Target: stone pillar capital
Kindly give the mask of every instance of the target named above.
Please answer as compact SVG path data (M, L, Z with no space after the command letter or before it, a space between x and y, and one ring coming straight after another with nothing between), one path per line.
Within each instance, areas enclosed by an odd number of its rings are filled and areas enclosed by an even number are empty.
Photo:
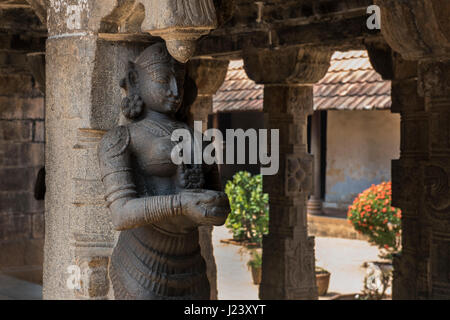
M290 84L311 85L319 81L326 73L330 65L332 50L317 48L288 48L290 49L276 50L271 49L263 50L252 50L244 52L243 56L244 62L244 67L248 76L258 84Z
M419 60L427 58L431 58L446 57L450 56L450 22L449 18L450 6L450 2L446 0L410 0L406 1L390 0L375 0L375 4L380 6L382 14L382 21L381 30L384 37L391 47L402 55L406 60Z
M26 0L26 2L30 5L37 16L44 25L46 25L47 21L47 9L49 6L50 0Z
M199 96L211 96L215 94L220 87L224 81L228 70L229 60L223 60L204 58L196 58L189 61L187 65L187 70L188 74L195 82L197 86Z
M111 13L116 7L116 1L112 0L99 1L91 0L68 1L56 0L50 0L46 1L42 0L32 0L36 3L45 3L47 8L46 20L49 38L55 37L80 36L98 33L100 31L103 19Z

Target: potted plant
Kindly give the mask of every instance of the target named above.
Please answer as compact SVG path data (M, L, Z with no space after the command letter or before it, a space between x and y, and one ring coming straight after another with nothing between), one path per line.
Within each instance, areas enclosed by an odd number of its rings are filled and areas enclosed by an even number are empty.
M253 282L256 285L260 285L262 277L262 254L256 250L252 250L250 253L252 258L248 261L247 265L251 270L252 274Z
M367 236L369 242L379 247L381 252L380 257L392 261L392 255L398 253L400 249L401 223L401 210L391 206L392 197L391 182L384 182L378 185L373 185L358 196L348 210L348 220L354 227L356 231Z
M392 279L392 259L395 254L398 254L401 249L401 209L393 207L391 204L392 199L391 182L384 182L378 185L373 185L368 189L360 193L348 210L348 220L353 225L357 232L361 233L367 236L369 242L379 247L380 251L380 256L384 261L371 263L378 271L374 273L370 271L364 282L364 295L369 299L383 299Z
M262 175L256 175L252 176L249 172L242 171L235 174L232 180L228 181L226 185L225 191L228 196L230 202L231 212L226 222L227 228L231 229L233 235L233 239L254 247L261 247L263 235L268 233L269 210L268 207L268 194L263 194Z
M327 294L331 275L330 272L323 268L319 267L316 266L315 270L317 287L318 289L318 294L319 296L323 296Z

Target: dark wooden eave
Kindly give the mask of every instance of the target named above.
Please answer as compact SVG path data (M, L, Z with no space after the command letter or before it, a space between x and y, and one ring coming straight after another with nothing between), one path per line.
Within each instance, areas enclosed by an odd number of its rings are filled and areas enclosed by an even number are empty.
M218 28L198 41L196 56L206 56L221 57L225 59L239 58L243 50L254 48L262 49L267 48L279 48L295 46L326 46L339 50L360 49L364 48L364 41L369 38L381 38L380 31L369 31L366 26L367 16L366 11L368 6L372 4L373 0L263 0L259 1L249 0L234 0L234 10L224 15L227 20ZM39 37L46 36L45 26L39 20L28 3L41 3L43 0L0 0L0 32L20 32L27 31L35 34ZM152 42L156 40L147 34L141 33L136 34L110 33L101 32L100 38L107 41L115 41ZM221 9L225 2L230 0L215 0L216 5Z

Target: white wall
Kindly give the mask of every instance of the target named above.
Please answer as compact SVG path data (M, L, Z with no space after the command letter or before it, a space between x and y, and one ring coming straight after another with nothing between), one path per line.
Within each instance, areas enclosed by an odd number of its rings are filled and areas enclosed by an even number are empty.
M391 160L400 158L400 116L392 113L388 110L360 111L346 111L328 111L327 145L326 193L324 207L346 209L358 194L373 184L391 180Z

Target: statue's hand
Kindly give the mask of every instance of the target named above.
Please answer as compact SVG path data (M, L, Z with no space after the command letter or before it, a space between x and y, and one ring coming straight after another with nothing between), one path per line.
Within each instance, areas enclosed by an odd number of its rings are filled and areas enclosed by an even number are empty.
M185 190L180 193L182 210L183 214L199 225L211 225L220 226L224 224L230 211L230 207L228 198L226 194L222 192L207 190L193 189L195 190Z

